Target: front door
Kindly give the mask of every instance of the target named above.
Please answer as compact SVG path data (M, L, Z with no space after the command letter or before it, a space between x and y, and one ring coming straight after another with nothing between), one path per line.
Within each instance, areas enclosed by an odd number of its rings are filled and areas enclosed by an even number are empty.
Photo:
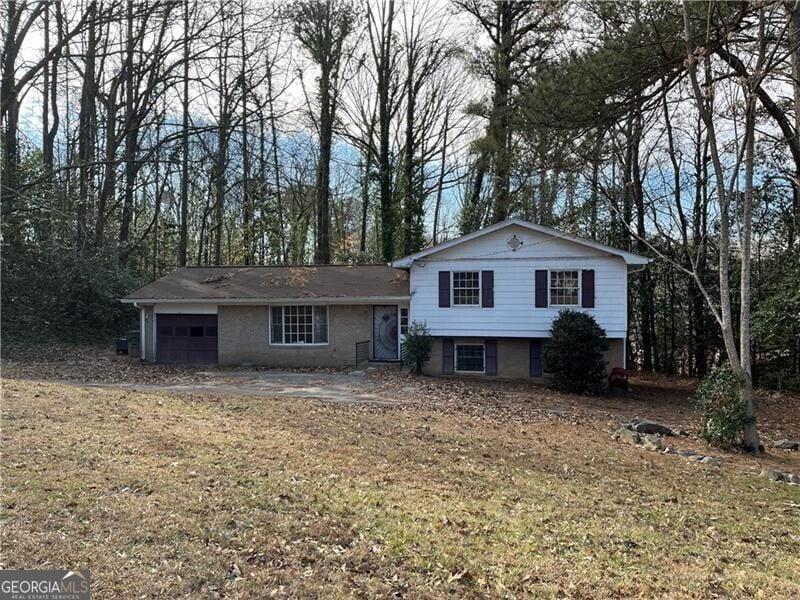
M373 306L373 355L375 360L398 360L398 319L397 306Z

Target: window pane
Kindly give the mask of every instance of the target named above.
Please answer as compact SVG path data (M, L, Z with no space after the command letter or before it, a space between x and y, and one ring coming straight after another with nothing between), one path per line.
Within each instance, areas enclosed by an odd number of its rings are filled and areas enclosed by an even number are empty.
M175 336L184 337L188 335L188 327L186 326L175 326L174 330L174 334Z
M283 314L282 307L278 306L271 306L271 343L276 344L283 343Z
M308 344L313 343L313 311L311 306L285 306L283 310L284 312L284 343L293 344Z
M190 329L190 336L193 337L203 337L203 332L204 328L201 326L192 326Z
M206 327L205 330L205 335L208 337L217 337L217 327Z
M159 334L162 336L172 336L172 327L170 326L160 326L159 329Z
M314 343L328 343L328 332L327 311L327 307L323 306L314 307L314 329L313 333Z
M484 372L484 349L483 345L456 345L456 371L469 372Z
M577 306L579 303L579 276L578 271L550 271L550 304L558 306L560 305Z
M475 272L453 272L453 305L479 305L480 282L479 284L480 274L476 270Z
M401 335L408 335L408 308L400 308L400 331Z

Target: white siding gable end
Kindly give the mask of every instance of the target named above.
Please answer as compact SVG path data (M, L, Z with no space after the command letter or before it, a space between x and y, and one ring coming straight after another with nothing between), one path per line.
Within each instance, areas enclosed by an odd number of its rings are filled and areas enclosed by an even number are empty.
M504 337L541 338L548 337L551 324L561 308L554 307L536 308L535 303L535 271L540 270L594 271L594 308L574 308L592 314L610 338L625 338L627 331L627 288L628 262L625 257L557 236L532 230L522 225L512 223L451 246L446 246L410 261L410 321L425 322L434 336L455 337ZM472 306L439 307L439 271L493 271L494 289L494 307Z

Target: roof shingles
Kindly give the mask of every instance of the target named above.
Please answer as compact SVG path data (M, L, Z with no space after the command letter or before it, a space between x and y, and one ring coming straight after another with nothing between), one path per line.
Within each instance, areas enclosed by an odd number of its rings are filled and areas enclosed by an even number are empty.
M345 300L349 298L407 298L409 294L408 272L383 265L323 265L325 266L185 267L172 272L128 295L125 299L130 301L181 300L193 301L206 300L256 300L326 298Z

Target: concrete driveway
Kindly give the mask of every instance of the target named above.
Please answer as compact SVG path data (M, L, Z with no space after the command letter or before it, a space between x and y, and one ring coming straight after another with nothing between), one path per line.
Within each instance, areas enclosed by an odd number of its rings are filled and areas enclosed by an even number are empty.
M216 394L249 395L270 398L280 398L285 397L311 399L341 403L360 403L390 405L397 401L375 392L374 381L367 377L364 371L340 372L297 372L281 370L233 370L229 371L212 370L198 373L209 380L175 384L144 384L140 383L90 384L99 387L110 387L147 391L209 393Z

